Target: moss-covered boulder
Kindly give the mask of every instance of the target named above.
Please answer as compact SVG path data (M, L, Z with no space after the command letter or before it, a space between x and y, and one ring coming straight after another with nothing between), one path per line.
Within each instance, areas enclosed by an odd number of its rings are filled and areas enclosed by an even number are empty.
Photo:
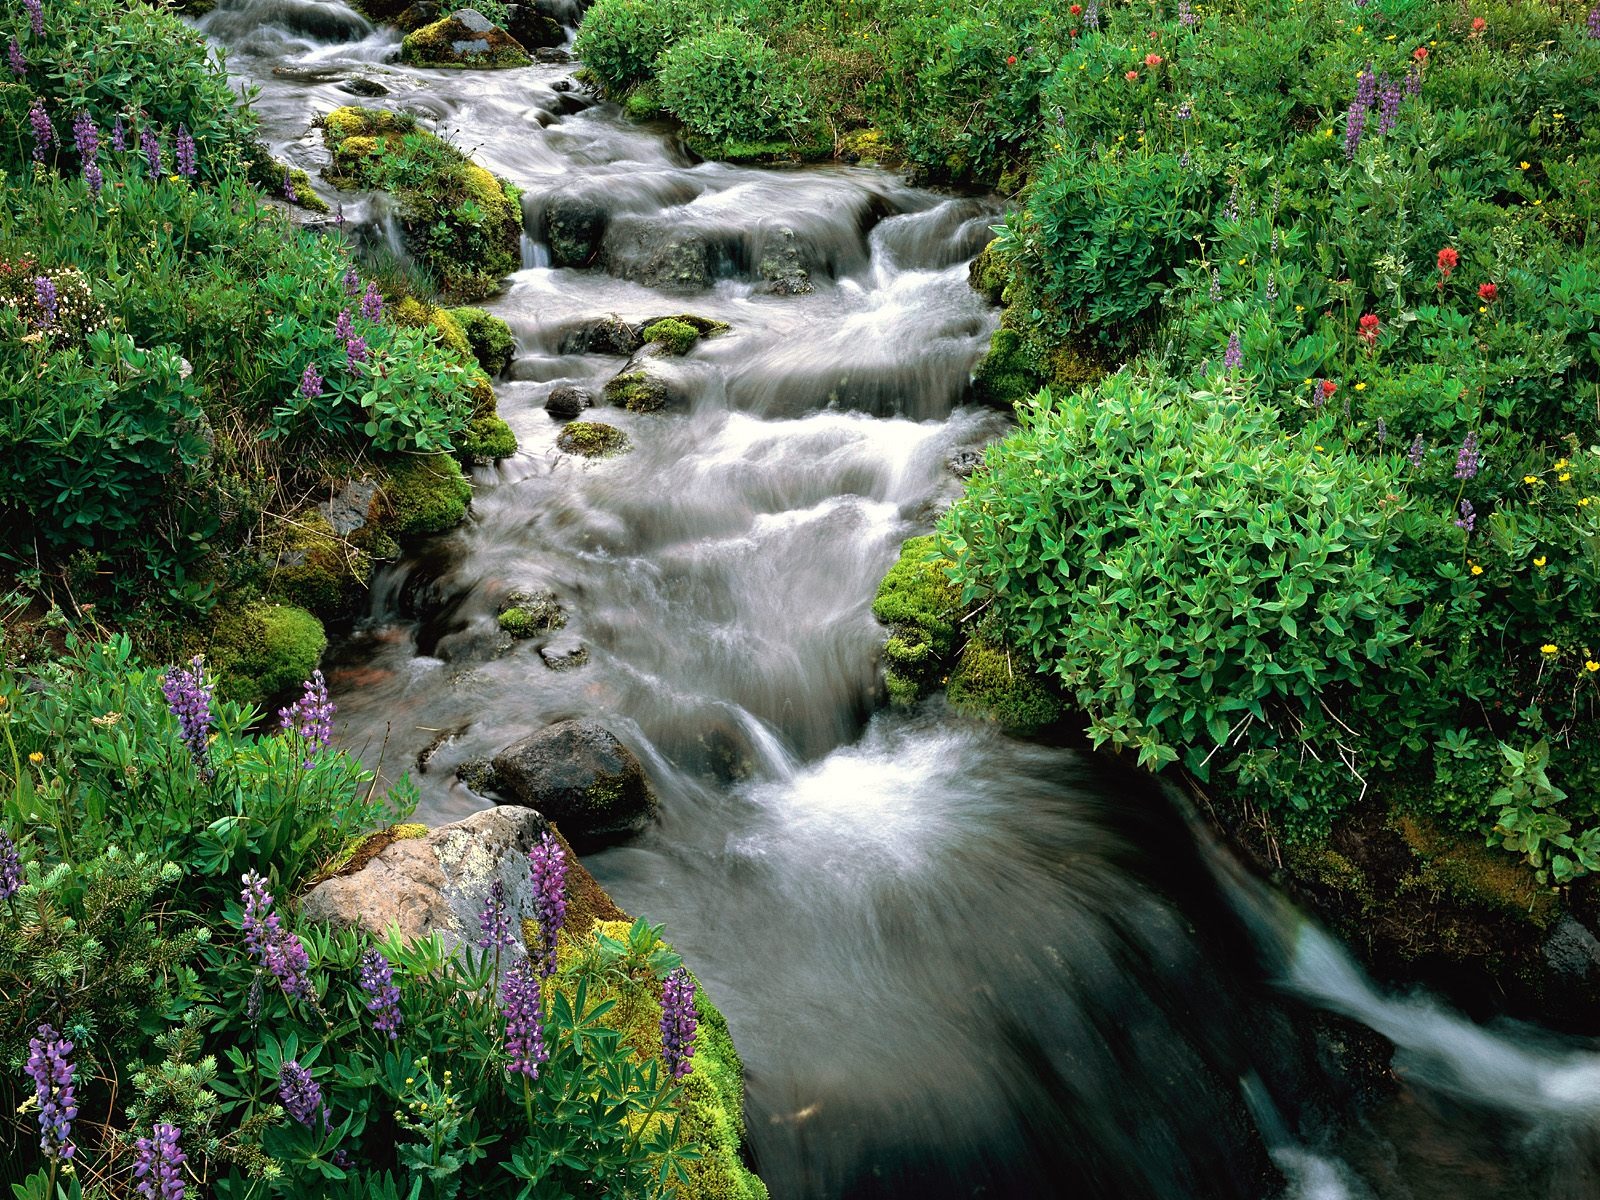
M493 175L445 141L418 127L413 116L346 105L329 113L319 121L332 160L325 176L338 187L379 189L392 192L400 203L402 227L411 252L436 276L447 291L463 300L480 299L497 291L502 278L519 268L522 217L519 191L509 183Z
M893 703L912 703L940 687L955 644L956 624L961 616L960 595L945 573L949 562L935 555L936 540L930 536L910 539L902 546L901 555L879 586L873 605L873 615L890 629L884 650L886 687Z
M689 314L678 314L647 322L640 331L643 342L657 345L670 354L683 355L702 338L724 332L730 327L725 323Z
M575 422L567 425L556 439L556 447L565 452L589 458L611 457L625 453L631 447L628 438L622 431L612 426L596 422Z
M682 1139L699 1144L703 1157L688 1164L688 1182L678 1190L683 1200L768 1200L767 1186L744 1166L740 1151L745 1131L743 1069L725 1019L695 980L696 1037L690 1072L682 1082L683 1090L677 1113ZM576 932L571 917L558 941L557 971L545 984L547 1004L558 991L573 1001L578 980L585 979L589 1000L613 1003L602 1022L617 1032L641 1063L661 1060L662 981L649 966L649 955L669 945L630 935L636 928L623 921L599 921L586 933ZM602 964L601 935L629 950L619 968L605 970Z
M515 353L516 343L509 326L504 320L478 307L459 307L449 310L448 314L463 332L472 354L485 372L492 378L502 375L509 366Z
M447 17L407 34L402 43L401 60L411 66L439 68L503 69L530 65L532 61L525 49L518 41L475 9L464 8Z
M855 130L845 135L840 142L839 157L845 161L879 165L891 168L900 167L904 162L904 157L881 130L869 128Z
M645 413L657 412L678 404L685 398L669 379L649 368L647 361L636 360L605 385L603 396L606 402L632 412Z
M508 424L497 416L474 417L466 430L456 439L458 452L469 462L483 464L510 457L517 452L518 443L514 433Z
M402 456L386 462L382 494L388 518L387 525L396 535L421 535L442 532L460 523L465 517L471 497L471 486L458 462L448 454L425 456Z
M1006 646L988 631L980 631L968 640L948 678L946 693L952 704L968 712L996 721L1007 732L1029 737L1059 720L1068 711L1065 702L1052 690L1030 660Z
M427 303L414 296L405 296L389 306L388 312L393 322L406 328L431 329L440 344L458 352L464 360L474 357L473 350L464 328L453 312Z
M363 593L372 573L372 556L349 539L338 535L327 515L313 508L281 520L265 544L268 571L267 592L271 597L325 616L343 615Z
M212 629L206 656L218 679L218 692L224 699L265 708L296 690L315 670L328 643L321 620L301 607L258 601L224 614Z
M608 838L637 830L653 816L657 803L639 762L604 725L592 720L559 721L501 750L492 761L498 788L514 801L537 809L575 840Z
M497 620L502 630L516 638L529 638L564 628L567 618L554 593L547 591L517 591L509 594L501 603Z

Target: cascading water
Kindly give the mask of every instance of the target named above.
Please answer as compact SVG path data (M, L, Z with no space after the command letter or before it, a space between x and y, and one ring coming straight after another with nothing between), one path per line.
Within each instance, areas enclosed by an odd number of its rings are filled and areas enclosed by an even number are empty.
M1485 1031L1426 1002L1381 996L1329 939L1197 842L1170 799L1148 781L1073 750L1021 744L941 709L875 714L873 591L902 542L960 490L948 462L1004 432L1002 416L959 404L995 319L964 278L999 211L990 201L918 191L881 172L836 168L773 172L693 162L668 138L583 97L560 64L496 73L414 71L386 65L399 40L336 2L226 0L202 25L252 83L274 152L315 175L322 164L311 118L381 87L380 104L411 111L525 192L523 269L488 306L513 327L519 350L499 402L523 449L514 459L478 472L472 520L385 574L334 672L345 744L393 773L420 761L424 819L451 819L487 803L455 781L456 768L560 717L598 715L641 755L663 802L656 827L585 861L625 907L662 922L726 1012L749 1069L750 1145L775 1197L1240 1197L1347 1197L1562 1200L1595 1194L1600 1057L1530 1030ZM563 382L599 389L624 360L585 352L582 331L611 313L633 322L687 311L730 325L671 368L688 410L652 416L600 409L634 444L628 456L592 463L559 453L543 400ZM503 649L496 605L517 588L551 588L572 615L564 637L588 649L586 666L555 672L527 642ZM1399 1046L1397 1095L1357 1111L1328 1056L1349 1026L1310 1017L1312 1005L1368 1027ZM342 196L352 227L382 244L396 234L384 197ZM586 269L551 267L550 228L581 229Z

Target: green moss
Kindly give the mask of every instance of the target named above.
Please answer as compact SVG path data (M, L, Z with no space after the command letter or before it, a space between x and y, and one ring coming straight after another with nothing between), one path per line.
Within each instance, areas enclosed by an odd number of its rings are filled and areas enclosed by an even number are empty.
M873 616L889 627L890 634L884 650L886 683L892 702L912 703L940 685L946 664L954 650L955 624L960 615L959 593L945 574L946 561L933 556L935 538L928 536L910 539L902 546L901 555L879 586L873 605Z
M695 1006L698 1023L693 1068L684 1081L678 1114L682 1139L700 1143L704 1156L688 1165L689 1182L677 1192L683 1200L768 1200L767 1186L744 1166L740 1152L745 1130L743 1069L725 1019L695 980ZM614 1005L602 1022L619 1033L641 1062L661 1057L661 983L647 970L598 972L596 934L627 943L630 925L622 921L600 921L583 937L574 938L563 931L558 951L559 972L546 984L547 1001L556 989L573 998L579 977L588 980L588 994L593 1001L611 1000Z
M1001 408L1009 408L1033 396L1045 382L1043 373L1035 363L1025 347L1023 337L1018 331L1002 326L992 336L989 351L978 365L974 377L974 389L980 401Z
M642 331L642 337L648 343L658 343L671 354L682 355L688 352L700 338L700 331L687 322L673 318L666 318L645 326Z
M958 707L979 713L996 721L1008 732L1024 736L1031 735L1060 719L1066 711L1066 705L1050 689L1034 667L1017 652L1004 646L985 632L973 636L963 649L947 684L948 698Z
M878 164L893 168L902 164L903 157L883 132L877 129L860 129L846 134L840 144L840 156L846 160Z
M1399 815L1391 822L1423 865L1422 875L1425 882L1436 884L1458 902L1475 905L1525 921L1539 929L1547 928L1560 914L1555 892L1539 884L1532 871L1514 858L1484 845L1481 839L1446 831L1413 815Z
M269 596L328 617L346 612L370 579L373 561L368 554L335 533L325 514L312 508L284 521L266 544L269 567L267 586Z
M669 389L664 381L644 371L634 371L615 377L606 384L603 394L607 402L633 412L646 413L655 412L667 407L671 399Z
M992 304L1001 304L1005 288L1010 278L1009 267L996 251L997 241L991 241L970 264L968 276L970 286L981 294Z
M525 638L563 628L566 623L566 616L552 592L515 592L506 598L498 617L499 626L513 637Z
M218 693L226 699L263 708L294 690L315 671L328 642L322 624L313 614L296 606L257 601L221 616L212 631L206 658L218 677Z
M503 69L529 66L533 62L521 45L503 30L497 28L481 36L469 30L451 15L407 34L403 40L401 58L407 65L436 68ZM457 50L455 44L463 39L482 46L482 50L466 53Z
M574 421L565 426L556 440L556 447L566 452L586 457L610 457L626 452L629 447L627 436L615 427L596 422Z
M624 113L631 119L638 121L648 121L658 119L664 115L659 90L653 81L633 88L627 95L623 102Z
M497 416L474 418L464 433L456 440L458 450L463 457L474 462L488 462L509 457L516 453L518 444L514 433L506 422Z
M515 338L506 322L480 308L472 307L460 307L450 310L447 314L462 330L472 353L484 371L492 377L500 376L510 364L515 351Z
M1347 857L1325 845L1303 841L1289 841L1283 847L1287 865L1295 878L1337 895L1340 909L1353 913L1366 913L1374 907L1375 899L1371 885L1362 869Z
M388 460L383 495L391 518L393 531L400 535L416 535L443 532L464 520L471 497L471 486L454 457L444 454L428 456L407 456Z

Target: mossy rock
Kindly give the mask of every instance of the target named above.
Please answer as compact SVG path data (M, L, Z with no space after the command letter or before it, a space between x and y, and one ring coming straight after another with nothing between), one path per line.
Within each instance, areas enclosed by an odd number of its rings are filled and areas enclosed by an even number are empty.
M401 60L408 65L427 68L504 69L528 66L533 61L523 47L508 33L489 22L473 9L463 10L407 34L402 43Z
M558 721L500 750L492 760L498 789L507 796L542 813L573 839L607 839L637 831L653 817L658 803L638 759L600 722L586 719Z
M1543 931L1561 915L1555 892L1539 884L1532 870L1511 854L1486 846L1481 839L1444 830L1415 815L1397 814L1391 822L1423 865L1421 871L1426 881L1437 884L1456 901L1473 905L1522 920Z
M614 427L603 423L574 421L565 426L556 439L556 447L565 452L589 458L612 457L625 453L631 447L626 434Z
M519 190L475 163L440 137L418 128L413 117L386 111L344 105L319 120L332 161L326 176L338 187L383 189L394 194L400 204L401 224L413 255L441 282L444 289L459 299L476 300L495 293L502 278L519 267L522 218Z
M924 535L904 542L899 558L879 586L872 608L874 616L889 628L890 635L884 649L886 686L893 703L913 703L942 684L946 666L954 650L957 622L961 614L960 595L945 573L949 561L935 556L936 538Z
M881 130L870 128L853 131L845 135L840 144L839 156L846 161L876 164L890 168L898 167L904 163L904 157Z
M741 1147L745 1133L743 1067L724 1017L695 978L696 1037L690 1072L682 1082L682 1096L677 1111L682 1139L700 1145L703 1157L687 1164L688 1182L678 1191L683 1200L768 1200L768 1188L742 1162ZM553 1002L556 991L574 999L578 979L585 979L591 1001L611 1001L613 1005L601 1022L618 1033L641 1064L660 1060L662 1053L660 1025L662 984L648 969L599 972L598 935L628 945L630 928L626 921L596 921L589 933L575 937L564 931L558 941L558 970L545 985L545 1002Z
M515 638L527 638L561 629L566 625L567 618L555 595L549 591L531 592L516 591L507 596L501 606L497 620L502 629Z
M1010 280L1010 268L997 253L997 241L991 241L969 265L968 280L971 287L985 297L991 304L998 305L1003 301L1005 289Z
M658 344L669 353L680 356L687 353L701 337L700 331L691 324L675 318L666 318L645 326L641 333L645 342Z
M673 392L667 382L659 377L644 370L633 370L618 375L606 384L603 393L606 402L636 413L650 413L660 411L673 403Z
M324 214L330 213L330 206L316 193L306 172L298 168L290 168L283 161L271 156L264 145L257 144L247 166L247 179L268 196L288 202L309 212ZM294 199L289 200L289 189L284 188L286 178L292 190Z
M502 375L509 366L515 353L516 343L509 326L504 320L477 307L458 307L446 313L463 332L472 354L485 372L492 378Z
M347 539L338 536L326 515L314 508L284 520L266 544L269 571L267 589L271 597L325 616L338 616L348 612L371 578L372 557Z
M467 460L474 463L486 463L510 457L517 452L518 444L514 433L508 424L497 416L475 417L463 433L456 439L458 452Z
M263 708L298 689L315 670L328 643L321 620L301 607L258 601L223 615L212 630L206 658L218 678L218 692L224 699Z
M1008 733L1029 737L1064 717L1068 707L1049 687L1032 662L985 631L974 636L966 643L947 682L947 697L956 707L993 719Z
M659 119L666 115L661 99L659 89L652 81L634 87L623 100L624 115L635 121L650 121Z
M390 518L389 526L396 535L422 535L443 532L460 523L465 517L471 497L471 486L458 462L448 453L428 456L406 456L390 459L385 465L384 499Z
M1023 336L1018 331L1001 326L992 336L989 351L977 366L974 376L974 390L979 400L996 408L1009 409L1035 395L1045 382L1044 373L1035 364L1024 343Z

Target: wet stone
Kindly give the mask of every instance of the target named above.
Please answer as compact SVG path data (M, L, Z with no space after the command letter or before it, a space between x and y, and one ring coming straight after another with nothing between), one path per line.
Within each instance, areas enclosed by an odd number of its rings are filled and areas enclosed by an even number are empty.
M319 510L326 516L335 533L340 536L347 536L364 527L367 523L371 504L378 491L378 481L374 478L367 477L350 481L330 500L318 505Z
M572 419L577 417L585 410L593 406L594 402L592 394L584 387L574 384L562 384L553 389L545 403L545 411L553 417L560 419Z
M381 97L389 94L389 89L376 81L362 77L357 77L342 84L340 90L353 95L369 98Z
M457 11L453 15L454 20L468 30L475 33L487 33L498 28L482 14L474 9L466 8Z
M589 661L588 648L575 638L569 636L555 639L539 649L539 654L546 666L553 671L559 672L575 669L584 665Z

